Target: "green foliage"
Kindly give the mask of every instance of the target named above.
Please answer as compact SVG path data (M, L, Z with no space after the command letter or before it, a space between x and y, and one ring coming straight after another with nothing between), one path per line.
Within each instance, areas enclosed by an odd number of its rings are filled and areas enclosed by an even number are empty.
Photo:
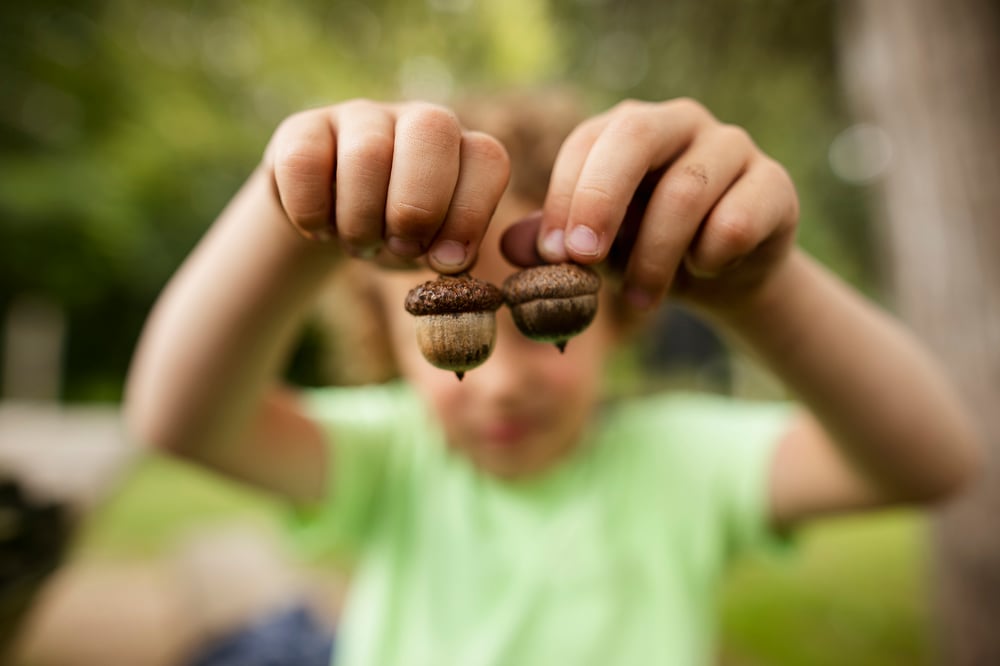
M725 0L613 1L472 0L287 2L276 0L156 0L137 4L126 0L46 1L11 5L0 20L0 87L5 101L0 113L0 313L17 294L36 294L59 304L68 314L67 399L116 398L141 323L156 294L259 158L270 133L283 116L302 108L358 96L388 99L409 95L443 98L454 91L568 82L581 88L597 110L627 95L657 100L682 94L700 98L724 120L745 125L764 148L785 164L799 184L803 202L802 243L855 282L868 284L869 253L859 193L835 180L826 163L827 145L846 124L835 90L830 1L808 3Z

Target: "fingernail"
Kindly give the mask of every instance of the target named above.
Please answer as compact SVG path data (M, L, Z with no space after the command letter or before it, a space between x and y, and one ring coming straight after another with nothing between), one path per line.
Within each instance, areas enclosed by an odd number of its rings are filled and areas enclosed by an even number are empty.
M467 256L467 252L464 244L451 240L444 240L435 244L430 253L431 260L444 267L456 267L462 265L465 261Z
M414 258L420 255L422 252L420 245L417 241L395 237L390 237L386 244L387 249L393 254L406 258Z
M645 310L651 307L653 303L653 296L647 290L637 287L629 287L624 293L625 298L632 307L639 310Z
M599 251L599 240L595 232L588 227L581 225L575 227L570 233L567 243L568 247L578 254L586 256L596 256Z
M543 237L541 245L541 251L548 259L557 261L566 259L565 236L563 229L555 229L550 231Z

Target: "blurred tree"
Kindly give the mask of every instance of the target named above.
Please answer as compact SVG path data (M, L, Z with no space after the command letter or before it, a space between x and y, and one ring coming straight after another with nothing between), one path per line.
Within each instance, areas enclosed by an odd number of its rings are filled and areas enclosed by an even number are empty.
M887 133L893 157L879 189L878 209L884 226L887 254L891 260L894 294L899 311L946 361L968 404L984 428L989 446L988 464L972 490L942 511L935 524L935 576L938 625L942 628L945 664L1000 664L1000 482L1000 296L1000 92L996 74L1000 61L1000 6L991 0L958 0L946 4L932 0L857 0L845 6L841 36L845 79L860 115Z

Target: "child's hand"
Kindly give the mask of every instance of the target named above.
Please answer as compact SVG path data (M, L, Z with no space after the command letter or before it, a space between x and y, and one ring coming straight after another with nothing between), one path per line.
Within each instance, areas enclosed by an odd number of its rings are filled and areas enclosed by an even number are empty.
M306 237L318 241L337 240L347 253L394 265L426 255L432 268L443 273L457 273L471 266L492 214L506 186L510 168L506 151L499 142L486 134L464 131L451 111L423 103L390 105L361 100L298 113L285 120L277 129L265 153L265 165L272 174L277 196L290 222Z
M785 170L757 147L743 129L721 123L699 104L684 99L661 103L625 102L581 124L565 141L556 160L537 238L537 251L546 262L572 260L589 265L606 259L624 271L624 296L637 308L652 307L669 292L708 307L724 307L737 301L765 281L791 248L798 216L797 192Z

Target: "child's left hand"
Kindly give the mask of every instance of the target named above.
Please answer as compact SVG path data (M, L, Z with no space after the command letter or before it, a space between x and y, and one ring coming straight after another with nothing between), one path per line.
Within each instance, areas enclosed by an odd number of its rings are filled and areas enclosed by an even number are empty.
M592 264L606 260L623 270L625 299L641 310L658 304L670 292L696 305L718 310L737 303L761 286L788 254L793 243L799 212L796 190L784 168L761 151L743 129L722 123L696 101L680 99L661 103L626 101L578 126L564 142L557 157L536 238L537 255L544 261ZM513 244L505 242L505 249L514 261L525 254L508 250Z

